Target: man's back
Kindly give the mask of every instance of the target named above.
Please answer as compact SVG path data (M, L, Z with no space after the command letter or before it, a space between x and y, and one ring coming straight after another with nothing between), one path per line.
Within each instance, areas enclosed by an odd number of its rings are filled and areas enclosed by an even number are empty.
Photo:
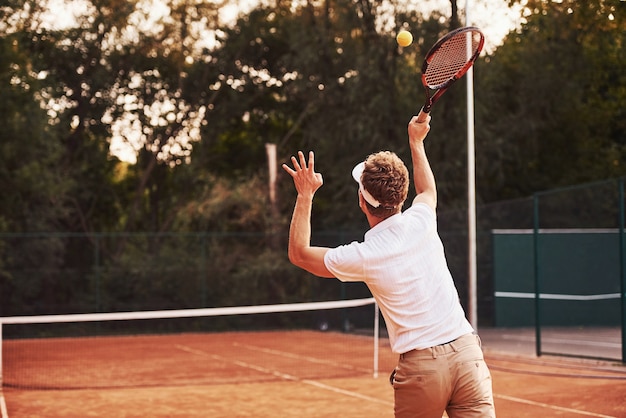
M363 243L354 243L329 250L325 258L326 267L342 281L364 281L376 299L386 320L393 351L399 353L444 343L472 331L458 300L458 295L446 263L443 246L436 231L436 221L434 211L426 204L418 203L403 213L387 218L367 232Z

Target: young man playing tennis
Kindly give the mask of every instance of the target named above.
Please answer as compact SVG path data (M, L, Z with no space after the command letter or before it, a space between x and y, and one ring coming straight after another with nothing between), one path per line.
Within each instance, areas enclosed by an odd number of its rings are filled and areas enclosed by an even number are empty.
M392 152L375 153L354 168L352 174L359 185L359 205L371 225L362 242L355 242L335 248L315 247L310 246L312 201L315 193L323 183L322 174L314 172L314 153L309 152L308 164L302 152L291 158L292 168L283 163L283 168L293 179L297 196L290 228L288 255L293 264L321 277L335 277L343 281L364 281L379 305L387 326L392 350L400 356L391 380L394 388L396 417L417 417L440 418L445 410L450 418L495 417L490 373L484 361L479 340L465 316L445 258L443 246L436 230L436 212L437 194L434 176L427 159L423 142L429 131L430 116L421 124L416 116L409 122L408 131L417 196L405 212L400 211L408 195L409 177L406 165Z

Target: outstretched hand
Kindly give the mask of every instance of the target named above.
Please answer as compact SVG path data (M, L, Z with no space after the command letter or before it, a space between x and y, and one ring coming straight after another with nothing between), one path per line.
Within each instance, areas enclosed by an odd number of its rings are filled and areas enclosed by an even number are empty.
M304 196L312 198L314 194L323 184L323 179L321 173L316 173L314 170L314 155L313 151L309 151L309 159L308 164L302 151L298 151L298 159L294 156L291 157L291 161L293 165L293 169L286 164L282 165L283 169L293 178L294 184L298 194Z

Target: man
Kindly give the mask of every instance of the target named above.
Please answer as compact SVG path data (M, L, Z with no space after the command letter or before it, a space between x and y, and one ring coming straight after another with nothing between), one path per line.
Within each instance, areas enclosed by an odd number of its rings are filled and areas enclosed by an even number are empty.
M444 255L444 249L436 229L436 212L437 194L434 176L426 156L423 142L430 129L429 115L423 123L415 117L407 124L416 196L411 205L405 212L401 211L408 194L409 180L407 167L395 154L387 151L373 154L353 169L353 176L359 185L359 205L370 225L363 242L355 242L335 248L314 247L310 245L311 230L310 221L313 196L323 183L322 174L314 172L314 154L310 151L308 165L303 152L291 158L293 169L283 163L284 170L291 175L298 193L290 228L288 255L292 263L320 277L336 277L341 281L364 281L379 305L387 326L392 350L400 356L391 379L394 389L395 417L441 417L445 410L450 418L467 417L495 417L490 373L484 361L478 337L466 319Z

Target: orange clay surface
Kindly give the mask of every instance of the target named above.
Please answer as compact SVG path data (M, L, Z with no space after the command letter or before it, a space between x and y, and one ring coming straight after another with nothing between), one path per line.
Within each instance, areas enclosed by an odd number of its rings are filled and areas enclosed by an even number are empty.
M397 361L385 339L380 342L379 377L373 378L373 341L370 337L329 332L293 331L170 335L166 336L104 337L74 339L6 340L3 352L4 399L9 418L104 417L289 417L306 418L393 417L393 391L388 382L388 375ZM486 350L486 359L491 369L496 407L499 417L626 417L626 368L614 365L604 366L572 360L554 359L546 360Z

